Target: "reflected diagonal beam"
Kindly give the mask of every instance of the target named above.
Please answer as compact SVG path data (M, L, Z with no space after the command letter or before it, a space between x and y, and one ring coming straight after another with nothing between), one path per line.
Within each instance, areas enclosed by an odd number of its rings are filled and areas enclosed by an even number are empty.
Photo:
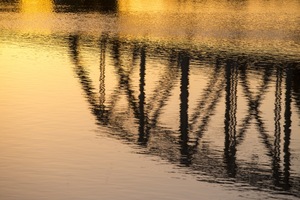
M152 95L152 96L148 102L147 110L149 113L154 109L155 109L153 113L154 113L150 119L150 122L148 126L149 129L155 127L157 123L157 121L161 113L162 108L166 105L166 102L170 96L172 91L176 84L173 82L177 81L177 79L179 75L179 69L178 67L174 67L175 62L177 61L172 58L176 57L174 51L172 51L170 56L170 60L169 67L165 70L163 74L159 80L160 80L157 84L157 86Z
M201 124L197 126L196 132L195 133L197 136L197 140L199 140L202 136L210 120L210 117L214 115L215 113L215 109L218 102L220 101L222 94L225 81L224 77L222 76L223 72L218 58L217 58L214 70L214 72L211 76L206 88L203 90L205 91L201 96L200 100L196 108L195 107L195 112L193 113L190 125L190 130L193 131L197 122L200 117L202 117Z
M76 36L69 36L69 42L70 54L75 67L74 68L76 74L80 81L83 91L84 89L85 95L92 109L93 113L97 116L101 116L104 118L98 118L99 121L100 119L100 123L107 123L107 118L103 110L99 109L99 105L97 101L97 94L94 92L95 90L94 86L92 85L92 81L89 77L89 73L86 71L84 67L80 65L80 63L78 45L79 35L74 35Z
M208 98L210 98L210 102L209 104L204 100L199 103L196 109L199 109L194 112L193 119L192 123L189 124L189 128L188 130L196 136L195 140L192 145L189 146L189 150L193 154L197 152L198 145L200 144L200 139L202 138L203 134L206 129L211 117L215 114L215 110L217 103L221 100L223 89L225 82L225 78L218 78L221 76L220 71L221 73L221 68L219 64L219 61L217 59L216 66L214 72L215 72L212 76L210 80L212 80L208 83L207 90L205 90L210 92L205 93L209 96L213 96ZM200 125L197 127L196 131L193 131L193 126L194 126L201 115L199 114L203 115ZM205 104L208 104L207 108L203 111L203 106L207 105ZM213 86L213 89L209 88ZM202 113L201 111L202 108Z
M256 124L258 127L259 132L261 135L265 146L268 151L268 155L271 156L273 155L272 146L269 140L269 137L265 128L264 122L261 120L259 108L262 100L267 89L270 81L270 76L272 72L272 68L270 67L266 67L262 82L260 87L259 88L259 92L254 99L253 95L252 97L252 92L250 91L249 84L247 80L246 67L244 64L243 67L240 73L241 73L241 84L243 88L245 96L247 97L248 105L248 115L244 118L243 123L239 132L237 136L237 145L241 144L244 139L244 136L247 129L249 123L252 118L255 118L258 123Z
M118 136L119 136L128 141L134 142L135 141L134 136L135 135L124 129L121 123L117 121L112 120L109 116L104 117L106 118L100 117L104 115L103 114L101 109L99 109L99 105L97 101L97 96L95 92L94 93L95 89L92 84L92 80L89 77L89 73L80 64L78 45L79 35L74 35L76 36L70 36L69 38L69 42L70 54L73 62L75 66L74 69L82 87L85 93L85 95L91 108L92 112L96 117L97 121L101 124L109 124L111 129L115 130L118 132ZM106 112L107 116L108 115L110 114Z
M216 96L215 93L218 93L218 90L212 90L212 88L219 88L219 86L215 86L218 82L219 77L221 77L221 73L220 75L221 70L220 70L221 68L217 63L214 69L214 72L210 78L208 79L210 80L207 86L204 90L205 91L202 95L200 99L201 99L196 107L194 112L192 116L191 117L190 130L191 130L195 129L193 128L194 124L196 124L199 117L205 106L210 99L209 97L212 96Z
M206 129L211 117L215 114L215 109L219 101L221 100L223 91L224 89L225 79L222 79L219 84L214 87L218 89L216 90L214 90L213 96L210 103L206 109L201 112L204 113L205 113L202 118L201 123L197 128L195 132L193 132L197 135L198 139L200 137L202 137L203 133ZM199 119L201 115L199 113L198 117ZM192 131L195 129L193 128L189 129ZM195 120L197 120L196 118Z
M251 93L249 86L250 85L247 80L246 70L244 65L241 71L240 69L241 76L240 77L242 81L241 80L241 84L243 87L244 93L247 98L248 104L248 114L243 121L244 121L241 130L245 130L247 129L247 125L255 114L256 114L256 110L258 115L259 111L258 110L259 107L264 94L265 93L269 83L270 79L271 70L268 70L268 68L265 69L265 72L263 80L264 80L261 85L259 90L260 90L258 95L254 98L252 95L252 91ZM245 131L241 132L240 130L238 136L240 139L242 133L243 135Z
M113 113L113 109L114 109L117 102L120 98L119 97L121 93L122 92L124 87L122 81L120 81L121 77L119 76L118 83L113 90L113 92L110 96L110 101L108 102L110 106L110 110L108 110L109 113ZM131 67L127 73L124 69L121 69L123 74L124 72L125 74L126 77L126 74L131 74L133 71L135 65L136 59L137 61L138 52L140 48L135 44L133 46L132 62ZM118 56L115 55L117 54L113 54L114 61L115 61L114 65L115 67L120 65L120 59L115 57L119 57L119 53L117 53ZM114 41L111 42L114 43ZM118 73L116 74L120 75ZM118 72L118 70L116 71Z
M94 92L95 88L92 85L92 81L89 77L88 72L80 65L79 58L78 44L79 36L77 35L73 36L70 36L69 38L69 42L70 54L73 62L75 66L75 70L76 74L80 80L82 87L85 92L89 102L93 107L96 107L97 106L96 93Z
M124 90L128 100L129 104L133 111L134 115L136 119L139 119L140 116L138 102L134 95L134 90L131 89L131 81L130 77L131 71L127 73L124 69L121 64L120 51L120 45L118 40L116 40L113 42L112 51L114 62L114 67L115 67L117 71L117 75L119 76L119 90Z

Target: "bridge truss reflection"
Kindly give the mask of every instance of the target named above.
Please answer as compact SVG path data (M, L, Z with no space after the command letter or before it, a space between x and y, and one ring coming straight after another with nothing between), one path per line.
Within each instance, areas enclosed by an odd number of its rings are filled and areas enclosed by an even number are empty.
M291 136L292 132L292 99L299 103L299 94L294 88L298 87L295 76L299 73L299 62L274 59L265 56L236 54L183 49L176 47L162 46L151 42L129 41L104 34L99 39L100 60L99 69L99 90L97 91L87 67L83 65L80 47L80 35L73 35L69 37L69 43L70 53L76 75L81 85L92 112L100 126L108 127L112 130L110 136L142 147L145 153L157 155L164 159L181 166L186 166L192 173L204 175L198 178L223 183L229 182L245 183L257 189L268 189L285 192L299 197L300 187L300 174L291 169L299 168L299 163L292 162ZM173 96L177 87L179 94L179 104L178 123L173 119L173 124L177 124L175 130L161 123L162 116ZM251 151L253 160L258 155L265 159L261 162L253 162L243 158L242 154L247 136L252 135L255 129L258 134L258 139L263 146L263 150L257 153L257 149L245 148ZM191 103L191 71L198 67L201 73L207 75L207 81L202 89L199 97ZM146 87L147 72L148 68L163 63L164 67L160 69L158 80L153 82L151 93ZM117 83L109 96L107 94L107 80L106 72L107 68L114 68L114 77ZM223 147L215 149L203 137L209 133L212 137L215 132L219 133L214 140L220 140L219 136L223 136ZM270 88L274 89L272 96L275 102L272 106L273 112L266 115L262 108L264 101L270 99ZM223 129L214 129L216 113L223 115ZM238 113L240 97L245 99L246 110ZM118 103L125 95L125 106L121 107ZM266 117L272 115L272 128ZM221 114L220 105L224 102L224 109ZM298 110L295 114L300 119ZM138 86L133 84L138 81ZM190 104L195 104L191 109Z

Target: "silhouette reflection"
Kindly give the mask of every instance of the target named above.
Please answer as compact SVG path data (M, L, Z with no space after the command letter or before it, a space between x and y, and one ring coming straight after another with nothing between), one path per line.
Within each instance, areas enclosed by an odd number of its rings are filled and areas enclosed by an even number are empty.
M274 183L275 186L280 187L280 175L281 177L280 170L280 164L279 166L280 160L280 147L281 131L281 127L280 123L281 117L281 107L282 101L281 103L282 87L282 73L283 73L281 68L277 67L276 72L276 80L275 99L274 118L274 128L275 126L274 135L274 150L272 166L273 173Z
M290 179L290 157L291 155L289 147L290 146L291 128L291 99L292 79L292 71L289 65L286 70L286 83L285 88L286 86L285 101L285 109L284 116L285 120L284 131L284 145L283 149L284 153L284 189L288 190L291 187L289 179Z
M92 11L104 13L113 13L117 12L117 0L85 0L81 1L67 0L54 0L55 7L55 11L58 12L88 12Z
M188 119L188 101L189 93L188 89L189 83L189 70L190 66L189 61L189 56L185 53L180 53L179 56L179 64L181 69L180 90L180 140L179 142L181 146L180 148L181 158L181 163L187 165L188 167L191 163L191 154L189 146L189 140Z
M80 35L69 35L69 41L70 54L76 76L81 84L83 90L92 112L95 116L99 125L109 127L112 131L110 136L137 145L142 148L145 153L156 155L172 163L187 167L194 174L204 174L209 177L205 181L220 182L232 182L249 185L261 190L284 191L291 195L299 197L300 189L300 175L292 170L292 151L290 143L293 132L292 127L292 99L298 91L294 81L299 73L299 62L274 59L260 55L244 55L217 52L204 50L205 54L201 50L185 49L178 47L161 46L150 42L140 42L127 40L103 34L99 38L100 64L99 93L96 89L86 67L82 65L79 45ZM173 129L162 122L167 107L174 98L179 100L177 117L179 121L172 120L173 125L177 123L177 129ZM116 88L109 93L106 89L105 80L113 78L106 75L106 69L110 67L115 68L113 76L116 80ZM259 150L246 147L249 136L253 137L258 136ZM196 80L205 85L195 91L190 88L195 82L195 71L202 75ZM164 66L159 69L159 75L154 77L150 72L154 65ZM222 129L216 129L216 120L221 113L223 121ZM118 107L119 99L125 99L127 107ZM222 140L223 148L214 147L212 143ZM264 109L271 106L273 112L266 115ZM204 73L208 77L205 83L200 80ZM271 95L275 104L265 104L265 100L270 101ZM255 156L264 158L261 162L255 161ZM252 154L250 161L245 157L248 152ZM271 114L273 122L269 123L267 119ZM244 101L245 106L241 109L239 105ZM195 97L197 92L201 92L200 97ZM216 136L221 131L222 139ZM256 82L257 87L253 87L252 82ZM284 117L284 125L282 125L281 117ZM283 127L284 137L280 136ZM191 99L192 94L196 100ZM208 140L210 136L214 141ZM151 80L155 78L159 81Z
M226 93L226 99L225 122L225 144L224 153L225 163L227 163L227 171L229 177L235 177L236 175L236 167L237 169L236 162L236 124L237 124L236 120L237 98L237 64L233 62L229 59L226 63L226 89L225 87Z
M144 90L145 84L145 67L146 62L145 47L142 47L141 50L140 73L140 81L139 88L140 92L139 97L139 137L138 141L139 143L144 145L147 144L149 135L148 130L146 132L145 129L146 119L144 105L145 107L145 88Z

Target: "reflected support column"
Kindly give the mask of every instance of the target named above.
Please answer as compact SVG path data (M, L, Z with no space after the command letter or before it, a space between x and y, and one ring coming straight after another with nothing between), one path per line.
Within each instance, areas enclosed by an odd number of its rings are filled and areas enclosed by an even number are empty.
M291 100L292 80L292 69L288 66L286 70L286 82L285 105L284 120L285 118L284 133L285 133L284 138L284 145L283 149L284 155L284 189L288 190L290 187L289 179L290 177L290 156L291 156L289 148L290 143L291 127L291 114L292 116L291 107Z
M99 95L100 93L99 100L99 108L101 114L102 112L102 118L104 117L105 109L105 104L104 106L105 100L105 56L106 50L107 36L103 35L100 40L100 64L99 71L100 69L99 87ZM105 122L108 120L104 119Z
M145 113L144 109L145 105L145 89L144 91L145 85L145 78L146 62L146 58L145 47L141 47L141 56L140 69L139 92L140 90L139 99L139 138L138 140L139 144L146 145L148 141L148 134L145 133Z
M180 144L181 162L182 164L189 165L191 162L191 157L188 144L189 140L188 129L188 101L189 93L188 89L189 85L189 65L190 59L187 53L184 52L179 54L179 65L181 69L180 90Z
M236 173L236 124L237 96L237 68L236 63L232 62L234 61L229 60L226 64L226 71L225 75L226 81L226 98L225 102L226 106L225 113L225 122L224 120L225 126L224 125L225 131L225 142L224 147L225 145L224 151L225 161L227 165L227 172L230 177L235 177Z
M277 67L276 78L276 83L275 98L275 102L274 107L275 105L274 114L274 119L275 125L274 123L275 128L274 135L274 151L272 165L273 177L274 181L274 185L279 186L280 184L280 144L281 128L280 124L281 116L281 103L282 87L281 89L282 81L282 69L279 67Z

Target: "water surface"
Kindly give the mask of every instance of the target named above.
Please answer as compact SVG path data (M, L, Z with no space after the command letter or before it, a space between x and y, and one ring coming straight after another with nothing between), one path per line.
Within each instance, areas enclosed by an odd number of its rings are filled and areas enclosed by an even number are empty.
M1 130L0 155L0 199L200 199L298 199L300 191L300 91L299 87L300 67L300 3L296 0L283 1L277 0L214 1L140 0L101 1L35 0L0 0L0 126Z

